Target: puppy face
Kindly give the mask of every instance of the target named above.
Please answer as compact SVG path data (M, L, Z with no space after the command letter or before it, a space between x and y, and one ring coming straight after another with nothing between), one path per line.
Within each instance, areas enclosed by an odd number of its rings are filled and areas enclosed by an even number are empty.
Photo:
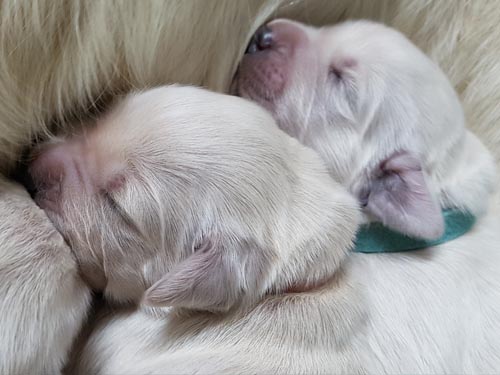
M275 20L260 30L252 41L235 78L233 88L237 94L255 100L271 112L283 130L319 152L328 165L331 175L346 185L358 198L367 213L391 227L416 237L433 238L441 236L443 228L440 208L434 183L447 174L449 166L456 156L455 149L464 139L464 119L458 99L443 73L420 51L398 32L376 23L364 21L350 22L331 27L315 28L287 20Z
M118 300L138 301L148 289L145 298L149 304L178 306L201 309L225 310L245 296L253 300L267 291L283 289L295 283L308 284L323 279L334 272L350 243L356 226L356 208L350 197L331 181L321 162L314 154L280 131L266 113L253 104L240 99L187 87L164 87L129 96L99 121L88 133L57 141L43 148L31 167L31 173L39 189L36 199L68 241L78 260L85 279L95 288Z

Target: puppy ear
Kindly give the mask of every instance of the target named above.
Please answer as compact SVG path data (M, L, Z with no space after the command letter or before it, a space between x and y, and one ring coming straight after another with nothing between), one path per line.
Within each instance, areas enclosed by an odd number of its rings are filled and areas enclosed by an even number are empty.
M252 241L223 241L219 236L207 236L194 248L194 253L175 267L166 275L145 292L143 300L144 305L181 307L201 310L226 311L242 298L243 294L259 294L262 290L272 261L265 251Z
M427 185L419 160L406 152L399 152L384 160L372 176L366 198L364 199L365 209L382 222L386 226L407 235L419 238L432 240L442 236L444 229L444 222L440 206L431 193Z

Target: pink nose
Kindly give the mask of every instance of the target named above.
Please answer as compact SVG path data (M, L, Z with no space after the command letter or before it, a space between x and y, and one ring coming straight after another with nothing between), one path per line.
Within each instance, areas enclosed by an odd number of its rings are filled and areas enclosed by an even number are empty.
M37 190L37 201L46 203L48 202L52 205L59 201L64 190L69 187L74 187L80 184L82 180L81 166L79 165L80 153L77 145L69 143L60 143L49 146L41 151L29 168L29 172Z
M49 187L62 181L65 173L65 164L69 162L67 153L63 145L52 145L45 149L42 150L30 167L30 173L38 187L49 188Z

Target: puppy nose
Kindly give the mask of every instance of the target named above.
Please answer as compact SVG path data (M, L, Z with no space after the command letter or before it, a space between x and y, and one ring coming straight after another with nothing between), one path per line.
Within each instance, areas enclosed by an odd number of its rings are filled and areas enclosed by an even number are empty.
M37 200L55 202L59 201L64 189L68 187L74 188L82 185L84 175L83 171L79 165L79 147L75 144L64 142L47 146L39 151L29 169L29 173L33 180L37 194Z
M37 189L42 190L46 190L50 189L61 182L64 177L65 171L65 163L67 163L64 147L60 145L50 145L39 151L29 169L29 172L34 182Z
M259 28L252 38L248 47L245 53L251 54L267 49L271 48L273 44L273 33L271 29L266 25Z
M40 150L34 160L29 167L28 171L32 179L35 192L35 200L42 209L48 209L53 211L57 211L57 203L60 199L62 188L62 183L65 173L65 157L60 145L51 145Z

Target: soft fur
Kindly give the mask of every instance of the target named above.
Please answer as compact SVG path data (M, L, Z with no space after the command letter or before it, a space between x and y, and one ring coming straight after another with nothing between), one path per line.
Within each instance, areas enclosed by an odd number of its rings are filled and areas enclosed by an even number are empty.
M500 102L498 64L500 28L498 24L498 8L495 0L461 1L448 2L412 0L404 1L382 0L336 0L283 1L259 0L248 2L216 0L200 6L197 0L174 2L120 2L56 1L22 2L3 0L1 4L0 41L0 96L0 144L2 167L12 165L19 153L20 148L28 144L32 136L42 134L51 121L61 122L72 115L84 115L98 99L119 91L172 82L190 83L226 91L247 42L256 29L268 19L283 16L314 24L332 23L348 18L367 18L382 21L397 28L407 35L442 67L463 100L468 123L495 152L500 139L497 124L500 118L496 103Z
M78 357L78 364L68 373L147 373L151 374L236 373L325 373L374 373L468 374L496 373L500 365L500 309L497 302L500 297L498 238L490 233L499 225L498 220L490 218L481 222L477 230L460 240L441 247L395 257L388 255L352 255L349 264L336 281L316 292L269 297L245 316L181 315L173 314L166 317L154 317L145 312L117 311L113 309L98 324Z
M319 152L328 166L332 176L340 181L356 196L368 220L378 221L400 232L427 239L439 237L443 232L442 209L453 208L470 212L480 218L472 232L449 243L409 254L357 255L351 256L353 273L367 288L367 306L370 316L370 324L365 336L369 353L367 370L376 373L489 373L498 370L500 325L498 297L500 277L498 219L488 202L495 189L495 168L488 152L478 139L466 129L459 101L441 70L399 33L382 25L365 21L349 22L319 29L287 20L275 20L259 31L255 47L244 57L235 82L235 91L262 104L272 112L281 128ZM476 333L457 330L472 324Z
M418 252L382 255L344 254L355 225L355 202L338 190L339 186L325 182L323 164L308 151L278 132L273 122L248 103L194 89L170 87L151 91L129 99L101 123L86 141L96 155L108 154L98 172L87 167L97 164L74 160L81 165L81 175L105 176L111 160L107 143L95 143L121 124L130 130L134 120L146 124L125 136L127 144L115 136L115 145L129 161L142 183L131 177L113 193L119 205L156 245L157 263L168 271L164 279L150 267L136 267L148 284L139 288L143 291L160 278L145 294L144 301L164 308L152 311L148 309L110 310L111 314L100 318L88 338L81 343L70 368L70 373L146 373L150 374L235 373L494 373L500 365L500 288L498 219L491 215L481 217L471 232L457 240ZM200 247L191 255L175 245L189 238L207 223L212 227L212 213L218 206L253 213L245 202L247 196L259 208L264 196L250 194L249 188L261 189L272 203L264 216L252 213L252 223L233 233L236 243L245 237L246 247L266 265L267 261L262 249L270 249L274 254L272 277L258 271L236 246L220 253L222 260L230 254L237 274L247 281L257 276L262 283L249 288L237 278L226 278L224 284L214 284L211 279L225 274L225 270L216 264L198 263L198 250L210 255L215 249ZM81 227L65 223L75 221L70 212L79 206L64 206L66 200L78 202L79 197L89 193L88 202L98 199L100 192L84 191L86 177L72 183L64 179L71 174L71 166L63 166L62 198L47 208L61 231L73 239ZM134 207L138 198L144 208L156 199L138 194L148 175L165 199L177 208L164 210L167 248L163 248ZM217 297L221 287L229 297L233 286L240 284L243 304L221 305ZM169 169L181 171L183 188L162 188L162 174L172 177ZM221 211L216 222L222 234L242 221ZM226 187L224 195L190 194L190 189L209 184ZM271 166L275 177L257 184L250 180L233 190L231 180L247 181L245 175L264 176ZM122 267L134 259L147 260L147 253L136 247L116 263ZM134 293L138 278L129 274L120 293ZM191 159L185 147L194 143L204 159ZM42 156L40 168L60 170L57 163ZM262 229L277 240L278 247L258 245L271 242L260 236ZM273 212L283 206L294 211L276 220ZM218 202L209 212L199 207L200 202L211 202L216 198ZM169 265L170 252L181 254L178 265ZM129 232L125 222L114 226L114 233ZM264 158L248 170L244 159ZM162 164L169 166L157 169L154 178L143 172ZM110 258L119 250L103 242ZM265 157L269 148L286 159ZM101 241L87 243L87 247L99 251ZM57 146L65 153L74 139ZM95 238L91 223L84 237ZM176 139L176 152L171 154L170 139ZM107 269L110 283L114 265L109 262ZM206 128L214 134L209 142L205 137ZM194 212L194 218L186 219L185 210ZM282 180L282 167L287 170L288 180ZM197 173L199 163L208 174ZM145 131L155 137L137 137ZM135 141L142 153L133 153ZM68 194L77 185L78 196ZM77 252L81 249L76 240L73 245ZM183 211L174 204L182 201ZM153 213L152 227L158 224ZM188 279L183 264L188 264ZM182 196L192 196L188 202Z
M254 49L244 56L234 83L235 92L261 104L273 114L282 129L319 153L326 163L333 178L344 184L359 201L370 220L378 221L395 230L419 238L434 239L442 236L444 228L440 209L457 208L481 217L488 209L490 197L496 186L495 165L489 153L476 136L466 129L463 112L457 96L441 69L400 33L381 24L367 21L350 21L330 27L316 28L282 19L270 22L258 34Z
M256 105L241 99L193 88L172 86L156 89L128 96L101 119L91 131L60 140L42 149L30 169L39 190L36 199L68 241L81 266L84 278L112 300L176 308L166 313L165 320L175 319L175 330L184 338L169 338L168 346L180 346L189 354L199 346L196 340L189 344L181 342L197 337L189 327L200 324L201 334L212 332L214 344L232 331L230 321L252 330L247 321L249 312L262 308L254 324L272 311L273 306L257 304L264 296L336 285L347 292L352 286L343 284L340 268L351 245L359 217L355 200L329 177L327 170L316 154L279 130L270 116ZM121 363L121 370L106 367L92 368L102 361L98 355L88 362L77 355L77 363L87 363L84 373L131 370L131 366ZM343 304L360 308L354 291L345 297ZM215 330L204 328L206 319L221 321ZM276 358L260 370L272 369L280 363ZM339 322L342 329L356 328L347 322ZM172 371L171 367L158 364L157 370ZM183 355L183 351L171 350L175 359ZM298 365L291 363L283 366L292 370ZM141 366L150 366L149 362L140 359ZM319 309L318 324L323 324ZM349 320L357 318L348 311ZM218 314L206 314L207 309Z
M30 170L39 191L35 198L67 240L78 261L85 279L112 300L138 303L142 299L153 305L171 305L206 310L225 311L242 302L254 302L269 290L280 291L292 285L313 285L330 277L343 258L356 228L357 211L355 201L331 179L317 155L280 131L267 113L254 104L238 98L189 87L171 87L158 88L126 97L104 116L91 131L60 140L40 151Z
M268 19L284 16L318 25L336 22L348 18L368 18L383 21L398 28L440 64L457 90L464 105L467 124L493 152L497 162L500 158L499 104L500 100L498 65L500 29L498 25L499 9L495 0L456 1L330 0L284 1L260 0L251 1L209 0L201 7L198 0L145 2L79 1L25 1L2 0L0 6L0 170L12 170L21 152L34 138L45 137L47 129L64 130L74 117L89 117L115 93L170 82L201 84L220 91L227 90L233 74L247 43L256 29ZM6 243L6 233L16 232L20 238L8 251L12 253L23 253L26 241L36 241L21 222L8 219L1 224L8 229L0 232L0 243ZM4 195L6 201L19 197L16 189L8 185ZM46 346L30 342L27 347L43 356ZM9 330L13 336L1 339L6 343L25 339ZM44 308L36 303L30 306L40 317ZM33 212L37 210L26 195L21 195ZM51 285L37 284L40 290L51 291ZM28 372L37 370L42 366L35 362ZM34 320L23 323L38 325ZM31 261L28 257L25 264L28 268Z
M0 243L0 330L0 374L25 374L35 372L57 374L63 366L72 343L85 319L90 300L90 293L78 274L77 266L70 250L43 211L32 202L22 186L0 180L0 210L2 217L0 228L2 239Z

